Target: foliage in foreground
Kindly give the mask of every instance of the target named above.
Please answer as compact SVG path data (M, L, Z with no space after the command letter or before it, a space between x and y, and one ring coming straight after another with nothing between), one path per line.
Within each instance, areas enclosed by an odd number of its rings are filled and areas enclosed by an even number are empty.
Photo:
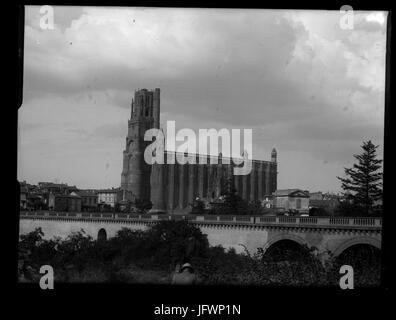
M322 264L314 249L305 247L293 248L285 245L266 252L261 249L252 254L245 249L245 254L239 254L233 249L227 251L221 247L209 247L206 237L199 228L184 221L162 221L146 231L136 231L125 228L121 229L114 237L106 241L96 241L82 231L71 234L65 239L56 238L45 241L41 228L20 237L19 250L20 267L19 274L21 281L38 281L39 276L38 271L41 265L48 264L54 268L55 281L62 282L119 282L142 283L168 283L176 264L189 261L194 267L201 284L247 285L294 286L338 286L339 276L339 266L346 261L358 271L354 286L375 286L379 284L379 260L367 260L368 253L363 251L362 255L353 255L346 253L341 259L330 259L327 264Z

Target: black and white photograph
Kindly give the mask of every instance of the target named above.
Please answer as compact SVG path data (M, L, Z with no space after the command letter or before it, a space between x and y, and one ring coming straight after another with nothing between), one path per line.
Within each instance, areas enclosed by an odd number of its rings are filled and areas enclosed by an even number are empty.
M181 286L250 286L300 288L313 287L347 289L380 287L382 234L388 11L359 10L346 5L337 10L125 7L31 5L24 7L23 56L23 101L18 111L17 146L17 178L19 185L18 285L35 284L42 289L53 289L58 284L112 284ZM240 314L236 305L218 309L203 305L195 310L179 309L178 317L193 313L199 316L214 314ZM158 314L169 315L172 310L159 305Z

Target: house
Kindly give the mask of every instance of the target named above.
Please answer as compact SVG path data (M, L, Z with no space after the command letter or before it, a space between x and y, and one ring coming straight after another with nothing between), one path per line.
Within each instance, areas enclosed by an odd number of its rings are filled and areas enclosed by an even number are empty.
M46 209L46 205L44 202L44 198L42 194L33 194L29 193L26 197L27 201L26 202L26 208L29 210L41 210Z
M77 193L73 191L68 195L69 199L68 204L68 211L71 212L81 212L82 206L82 198Z
M41 192L41 191L38 187L37 185L33 185L25 182L25 181L20 185L25 185L27 189L28 194L37 194Z
M38 187L42 193L48 194L52 193L57 194L69 194L74 191L75 192L78 190L76 186L69 186L66 184L62 183L42 182L38 182Z
M311 193L310 191L309 195L310 201L315 200L323 200L324 198L323 194L321 193L323 192L318 191L320 192L313 192Z
M298 189L284 189L282 190L276 190L273 194L273 204L276 209L291 210L296 210L300 212L307 212L309 209L309 203L310 199L309 192L304 190Z
M47 203L45 200L45 194L43 194L37 186L26 183L26 181L21 181L20 184L20 210L42 210L47 209Z
M107 207L115 208L116 204L118 204L123 198L123 191L119 188L113 188L111 189L106 189L100 190L97 192L98 198L98 205L102 207L106 206Z
M63 191L66 186L67 188L67 185L65 184L61 184L49 182L39 182L38 184L38 188L44 193L55 193L53 194L60 193L64 193Z
M79 190L81 191L76 192L81 198L82 202L81 206L82 211L96 211L98 207L98 194L95 192L83 190Z
M62 194L56 194L50 193L49 196L49 209L52 210L56 211L77 212L81 212L81 210L82 204L81 206L82 198L77 193L73 192L72 193L68 195Z
M337 206L339 205L341 201L341 197L339 195L328 193L324 194L323 194L321 199L310 197L310 207L313 208L320 208L325 209L328 213L332 214Z
M321 212L321 214L333 215L336 207L340 204L341 197L340 196L336 194L330 193L314 192L316 193L310 193L310 202L309 209L310 207L310 212L317 214L317 212Z
M27 209L27 205L28 189L26 185L21 185L20 190L20 210L25 210Z

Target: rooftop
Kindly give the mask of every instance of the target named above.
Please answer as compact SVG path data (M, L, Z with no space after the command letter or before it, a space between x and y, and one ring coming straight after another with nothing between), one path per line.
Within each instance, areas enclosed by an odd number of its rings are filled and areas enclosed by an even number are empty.
M122 190L120 189L122 188L114 188L110 189L103 189L97 190L97 193L116 193Z
M309 197L309 192L306 190L299 189L295 188L296 189L279 189L274 192L274 196L290 196L296 193L300 193L305 196L308 197Z
M80 190L76 192L78 193L76 194L78 194L83 197L96 196L97 196L97 191L92 191Z
M233 157L223 156L221 152L220 152L218 156L208 154L190 153L191 154L174 151L164 150L164 162L167 163L167 156L170 155L176 155L176 157L180 157L181 156L187 157L194 158L196 159L196 163L199 164L199 159L202 159L207 160L205 163L211 163L207 159L212 159L217 161L214 163L218 163L218 159L221 159L223 164L229 164L233 162L239 162L241 166L244 160L242 155L239 157ZM248 160L252 161L254 163L274 163L273 161L265 160L260 160L252 159L248 157ZM175 162L177 162L177 158L175 160Z

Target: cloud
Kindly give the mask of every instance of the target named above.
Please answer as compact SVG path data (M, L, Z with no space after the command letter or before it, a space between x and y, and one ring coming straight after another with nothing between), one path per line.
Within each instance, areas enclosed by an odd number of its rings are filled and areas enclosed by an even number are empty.
M339 28L339 12L307 11L110 8L67 8L55 7L55 30L43 30L39 28L38 7L27 7L25 37L24 104L20 113L20 151L45 141L54 156L70 149L83 154L114 150L114 141L119 140L119 149L111 158L110 168L121 171L120 164L133 92L137 88L161 88L161 122L164 126L166 120L176 120L177 128L253 128L254 152L258 158L268 159L273 145L279 148L279 161L285 161L281 154L297 157L295 163L288 162L287 176L280 175L280 186L288 187L288 178L309 185L310 177L297 176L297 168L307 165L340 170L349 158L352 145L358 148L363 139L371 139L382 144L385 58L385 14L355 12L355 30L343 30ZM39 147L36 152L31 151L32 162L40 161L43 150ZM327 182L324 176L322 180L324 186L339 188L335 182ZM32 167L23 162L25 176ZM119 180L119 173L111 177L113 185ZM90 174L88 179L94 184L99 181Z

